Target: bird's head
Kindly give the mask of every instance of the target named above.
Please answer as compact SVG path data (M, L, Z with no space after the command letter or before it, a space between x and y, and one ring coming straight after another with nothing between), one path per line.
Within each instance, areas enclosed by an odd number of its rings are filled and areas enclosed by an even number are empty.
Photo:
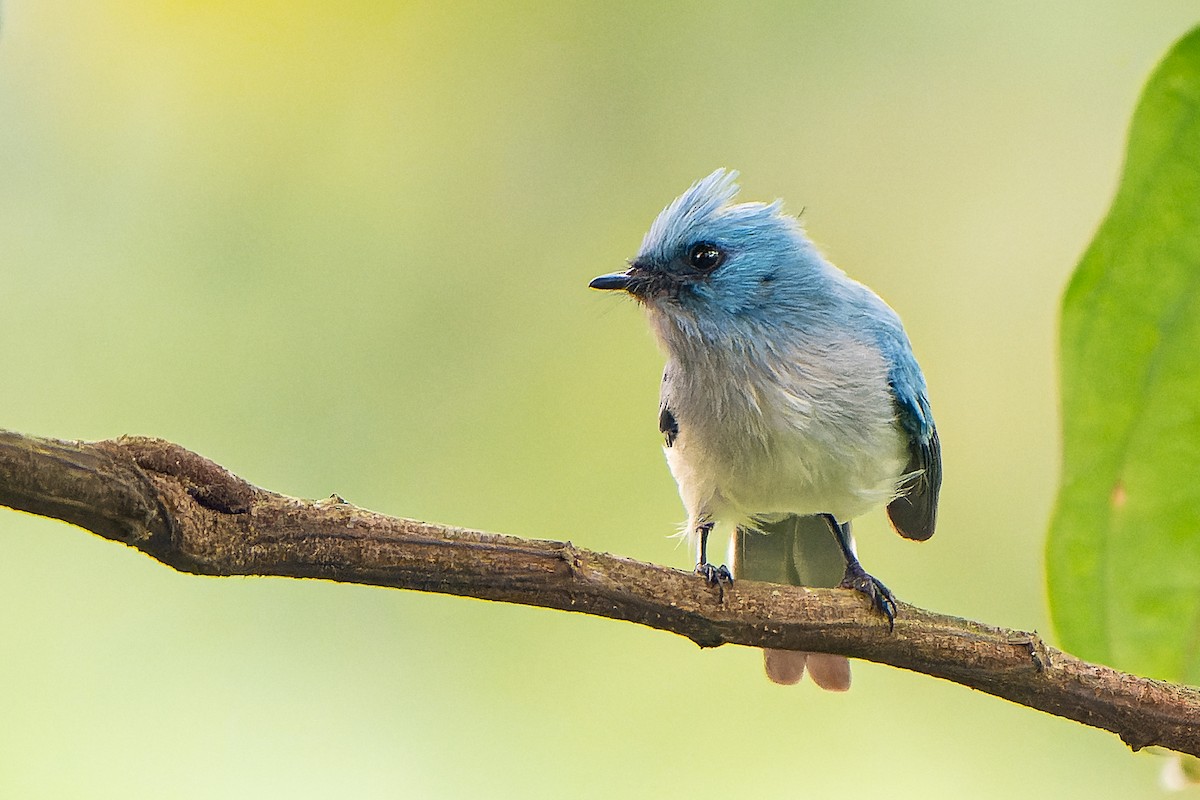
M766 311L792 297L818 278L825 264L803 233L797 219L782 213L781 203L732 203L739 190L736 172L719 169L693 185L660 213L643 240L639 253L626 271L597 277L589 285L595 289L624 290L655 312L674 313L746 315Z

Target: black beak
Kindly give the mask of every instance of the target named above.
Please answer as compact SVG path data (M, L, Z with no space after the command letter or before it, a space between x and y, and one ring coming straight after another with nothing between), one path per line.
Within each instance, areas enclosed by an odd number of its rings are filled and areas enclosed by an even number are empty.
M631 286L635 283L635 278L627 272L615 273L600 276L592 280L589 284L589 288L604 290L629 290Z

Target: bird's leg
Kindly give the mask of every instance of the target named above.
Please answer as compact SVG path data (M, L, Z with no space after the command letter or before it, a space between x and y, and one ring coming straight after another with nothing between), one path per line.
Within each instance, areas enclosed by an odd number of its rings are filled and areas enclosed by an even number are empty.
M698 563L695 569L696 574L702 576L708 584L718 586L722 584L732 585L733 581L732 574L726 565L715 567L708 562L707 555L707 543L708 537L715 524L710 520L704 520L697 524L696 531L698 542Z
M890 630L893 626L897 608L893 594L883 583L865 571L853 551L850 540L850 522L838 523L835 517L829 513L823 516L831 528L846 560L846 570L839 587L853 589L867 596L875 607L888 618Z

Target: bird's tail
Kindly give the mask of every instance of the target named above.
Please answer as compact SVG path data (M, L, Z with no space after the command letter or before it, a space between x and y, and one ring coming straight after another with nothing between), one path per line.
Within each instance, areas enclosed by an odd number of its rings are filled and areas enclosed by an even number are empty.
M733 539L731 559L735 578L802 586L836 587L843 578L846 562L826 520L817 516L787 516L777 521L760 523L755 530L739 527ZM767 676L775 683L794 684L802 678L806 668L813 681L821 688L832 691L847 691L851 681L849 661L845 656L784 650L764 649L764 664Z

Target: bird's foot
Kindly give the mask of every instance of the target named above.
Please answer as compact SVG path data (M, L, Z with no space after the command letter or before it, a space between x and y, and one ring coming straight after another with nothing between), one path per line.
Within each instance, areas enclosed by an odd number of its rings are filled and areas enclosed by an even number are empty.
M855 590L867 596L877 610L884 614L887 618L889 623L889 629L894 629L894 621L897 609L895 598L890 590L880 581L865 571L860 565L855 564L847 567L844 577L838 587Z
M711 586L731 586L733 583L733 578L731 573L727 566L723 565L716 567L706 562L700 562L695 569L695 573L704 578L706 583Z

